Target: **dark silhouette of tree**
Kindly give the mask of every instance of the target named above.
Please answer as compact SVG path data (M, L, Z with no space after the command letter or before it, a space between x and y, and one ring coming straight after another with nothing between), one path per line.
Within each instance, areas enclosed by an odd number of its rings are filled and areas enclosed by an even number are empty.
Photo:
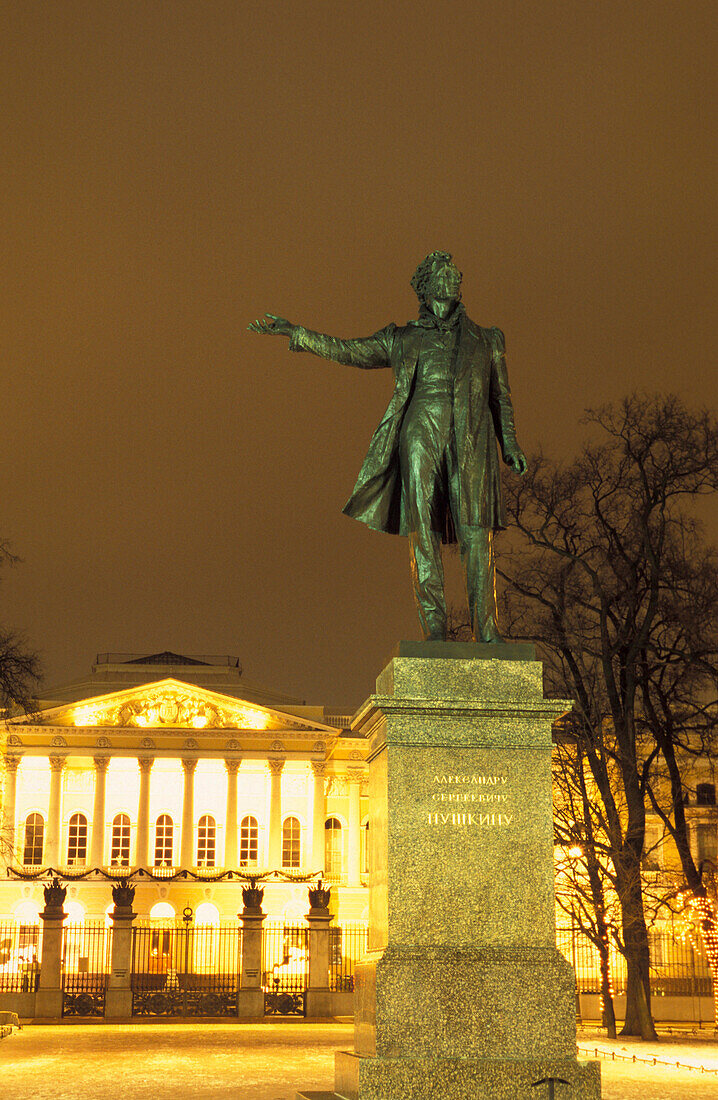
M38 656L30 647L23 635L0 625L0 725L4 724L3 717L14 712L31 712L35 706L34 692L39 681L40 672ZM3 819L0 831L0 859L6 862L12 861L14 857L12 831ZM7 542L0 540L0 566L11 566L19 560L11 551ZM4 775L0 775L0 784L4 785ZM0 798L0 810L3 803Z
M23 635L2 625L0 614L0 709L5 710L31 711L35 703L34 694L40 679L40 664L38 655L31 648ZM20 560L11 550L7 540L0 540L0 568L17 564Z
M676 785L663 819L677 843L690 889L700 895L700 869L691 866L678 754L704 751L715 720L715 621L706 614L715 608L710 577L715 555L703 545L701 528L690 508L698 496L718 490L718 425L708 412L692 413L676 396L634 397L588 412L584 418L593 435L573 462L561 464L538 455L524 478L507 480L506 497L513 533L499 560L505 618L514 637L538 642L545 660L548 692L575 699L570 728L591 783L590 799L597 805L621 910L620 945L627 962L627 1008L623 1034L656 1038L650 1008L649 949L641 870L647 805L659 806L666 767ZM700 596L699 615L691 611L691 600ZM670 674L662 669L669 658Z

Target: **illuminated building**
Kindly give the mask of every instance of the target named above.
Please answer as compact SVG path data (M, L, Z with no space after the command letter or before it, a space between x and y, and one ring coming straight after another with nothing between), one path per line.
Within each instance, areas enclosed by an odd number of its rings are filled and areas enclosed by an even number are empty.
M308 909L305 877L318 871L333 884L332 910L340 921L367 918L366 857L367 813L365 742L351 737L344 718L244 683L238 661L232 658L190 658L164 653L143 657L100 655L89 677L48 693L35 714L10 717L2 734L3 782L3 854L0 884L0 918L36 925L42 904L42 883L31 878L51 866L69 883L67 906L72 921L101 919L111 907L110 877L134 873L135 909L140 918L180 916L187 905L206 923L234 920L242 905L242 878L225 872L248 874L279 870L282 879L265 881L264 911L276 919L301 919Z

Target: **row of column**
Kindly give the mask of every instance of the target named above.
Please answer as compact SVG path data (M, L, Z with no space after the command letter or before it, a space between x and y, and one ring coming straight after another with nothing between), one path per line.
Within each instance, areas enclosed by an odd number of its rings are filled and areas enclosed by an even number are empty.
M325 870L325 763L312 761L313 775L312 823L309 838L309 853L305 865L314 872ZM66 763L66 756L50 755L49 759L51 780L44 863L57 868L60 863L62 774ZM135 856L134 865L151 867L150 780L154 757L142 756L137 758L140 773ZM104 866L106 798L106 779L110 756L94 756L95 780L90 858L90 867ZM285 758L268 759L270 774L270 796L268 866L272 869L280 869L282 862L282 824L281 779ZM349 885L360 884L360 798L363 769L349 768L348 855L347 868ZM180 866L187 868L195 865L194 838L194 775L198 761L197 757L182 757L184 772L183 803L180 842ZM227 775L224 867L238 867L237 837L238 829L238 774L241 761L237 758L224 761ZM14 833L17 773L20 757L7 756L6 761L5 826L12 850L15 840Z

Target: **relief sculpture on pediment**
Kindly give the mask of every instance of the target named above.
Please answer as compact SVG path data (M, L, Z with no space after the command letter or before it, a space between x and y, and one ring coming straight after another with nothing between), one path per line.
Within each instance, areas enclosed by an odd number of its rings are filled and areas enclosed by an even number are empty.
M112 703L91 703L80 706L74 712L73 719L75 726L110 726L152 728L165 726L178 728L206 729L229 728L264 729L268 724L268 716L265 711L245 706L218 705L196 693L170 688L147 691L135 697Z

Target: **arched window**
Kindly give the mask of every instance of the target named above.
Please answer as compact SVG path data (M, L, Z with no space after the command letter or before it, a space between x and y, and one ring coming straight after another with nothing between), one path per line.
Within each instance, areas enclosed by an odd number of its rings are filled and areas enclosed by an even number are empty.
M330 817L325 822L325 869L328 874L341 874L343 850L342 839L342 825L338 818Z
M83 813L76 813L71 816L69 823L68 846L67 862L68 866L79 865L84 865L87 857L87 819Z
M365 875L369 875L369 818L361 825L361 873Z
M716 803L716 792L714 783L703 782L705 783L698 783L696 789L696 804L700 806L714 806Z
M295 817L291 816L284 819L282 834L282 866L288 868L298 868L300 865L300 837L301 833L299 820Z
M27 866L42 866L44 839L44 819L40 813L32 813L27 816L25 824L23 864Z
M130 817L125 814L119 814L114 817L112 824L111 867L128 867L130 860Z
M198 828L197 867L207 867L211 868L215 866L216 840L216 825L214 817L207 815L200 817Z
M240 867L244 867L250 864L256 864L258 857L258 824L256 818L252 816L246 816L241 820L240 833Z
M168 815L164 814L157 817L155 835L155 848L154 867L173 867L173 825L172 818Z

